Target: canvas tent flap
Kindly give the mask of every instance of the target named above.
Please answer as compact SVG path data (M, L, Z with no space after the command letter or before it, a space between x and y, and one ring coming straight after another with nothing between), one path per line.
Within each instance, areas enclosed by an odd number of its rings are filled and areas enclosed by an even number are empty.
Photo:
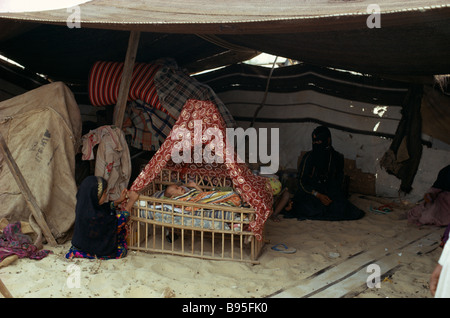
M0 103L0 132L4 137L13 157L38 204L55 239L61 243L66 239L66 235L73 224L75 217L76 194L77 190L75 180L75 155L81 139L81 117L78 106L69 88L62 83L57 82L36 89ZM0 212L0 218L7 218L10 222L19 221L27 221L31 213L24 198L7 165L3 161L0 165L0 204L2 208Z

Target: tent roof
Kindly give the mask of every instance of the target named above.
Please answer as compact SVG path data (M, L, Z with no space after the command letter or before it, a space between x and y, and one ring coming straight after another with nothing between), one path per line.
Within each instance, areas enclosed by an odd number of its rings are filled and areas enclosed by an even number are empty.
M220 34L301 32L308 32L314 29L329 29L329 23L319 23L327 19L334 22L334 27L349 28L354 27L341 22L349 17L360 16L364 22L368 16L367 7L374 1L366 0L337 0L333 1L325 0L311 0L303 1L281 0L274 2L263 0L252 0L243 2L239 0L218 1L200 0L178 0L172 1L150 0L131 1L113 0L95 0L80 5L80 20L83 27L125 30L139 30L149 32ZM401 1L377 0L383 15L408 16L414 16L418 13L424 13L448 9L450 5L441 0L424 1L418 0ZM0 17L46 23L55 23L65 25L72 11L64 9L45 11L21 13L2 13ZM392 25L400 25L404 22L401 18L399 21L388 21ZM303 30L299 31L298 26L304 26Z
M142 31L137 61L149 62L153 59L166 56L175 58L179 64L193 72L210 67L225 65L247 59L259 51L302 61L306 63L382 75L430 75L450 73L450 61L447 56L450 49L450 5L441 0L427 1L399 1L379 0L381 28L368 29L366 21L369 16L366 9L373 1L316 0L300 1L282 0L275 2L256 0L243 2L239 0L219 1L192 0L176 1L143 0L138 1L96 0L79 5L81 29L69 29L66 24L73 11L67 9L22 13L0 13L0 53L22 63L31 69L61 80L68 76L73 80L86 80L86 71L95 60L123 60L129 33L123 31L137 30Z
M89 70L96 61L124 61L128 44L129 32L125 31L82 28L78 29L68 29L67 27L51 25L37 25L36 27L0 43L0 53L12 59L37 73L48 75L51 79L74 83L87 82ZM243 52L236 52L213 44L193 34L176 34L148 33L141 33L136 60L138 62L149 62L162 57L173 57L180 66L186 67L189 71L194 72L223 65L222 63L231 64L253 57L258 53L254 50L247 50Z

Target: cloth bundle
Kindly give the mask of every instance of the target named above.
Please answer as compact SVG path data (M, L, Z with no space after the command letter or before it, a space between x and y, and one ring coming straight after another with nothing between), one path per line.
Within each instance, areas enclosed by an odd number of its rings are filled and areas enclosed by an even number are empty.
M50 250L40 250L33 244L30 236L22 233L21 228L21 222L9 223L4 229L3 233L0 237L0 261L2 261L9 256L16 255L20 258L27 258L39 260L43 258L52 253Z

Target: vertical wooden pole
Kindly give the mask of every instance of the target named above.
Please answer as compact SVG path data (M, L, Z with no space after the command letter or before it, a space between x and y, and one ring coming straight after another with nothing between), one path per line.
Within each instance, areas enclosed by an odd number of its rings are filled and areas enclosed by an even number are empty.
M13 297L7 288L4 284L0 278L0 293L6 298L13 298Z
M130 88L134 66L136 58L137 50L139 42L140 35L140 31L131 31L129 39L128 46L123 69L122 77L119 89L118 98L114 113L114 125L122 129L123 120Z
M24 196L27 203L37 223L43 232L44 235L50 245L54 247L58 245L51 232L51 231L46 222L42 212L36 201L36 200L29 188L20 170L11 154L9 149L1 133L0 134L0 151L3 155L5 160L8 165L10 170L18 185L21 192Z

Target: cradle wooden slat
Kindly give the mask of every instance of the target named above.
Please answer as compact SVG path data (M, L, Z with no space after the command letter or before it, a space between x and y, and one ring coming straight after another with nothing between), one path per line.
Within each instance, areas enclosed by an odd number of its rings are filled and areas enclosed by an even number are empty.
M225 177L191 176L165 169L149 185L141 194L131 212L128 243L130 250L161 253L215 260L227 260L258 263L258 258L264 246L264 239L258 241L254 234L249 229L249 224L255 217L256 213L252 207L233 207L222 205L185 202L169 199L153 197L154 192L163 190L164 186L180 182L195 181L202 189L209 190L219 187L226 187L231 186L231 181Z

